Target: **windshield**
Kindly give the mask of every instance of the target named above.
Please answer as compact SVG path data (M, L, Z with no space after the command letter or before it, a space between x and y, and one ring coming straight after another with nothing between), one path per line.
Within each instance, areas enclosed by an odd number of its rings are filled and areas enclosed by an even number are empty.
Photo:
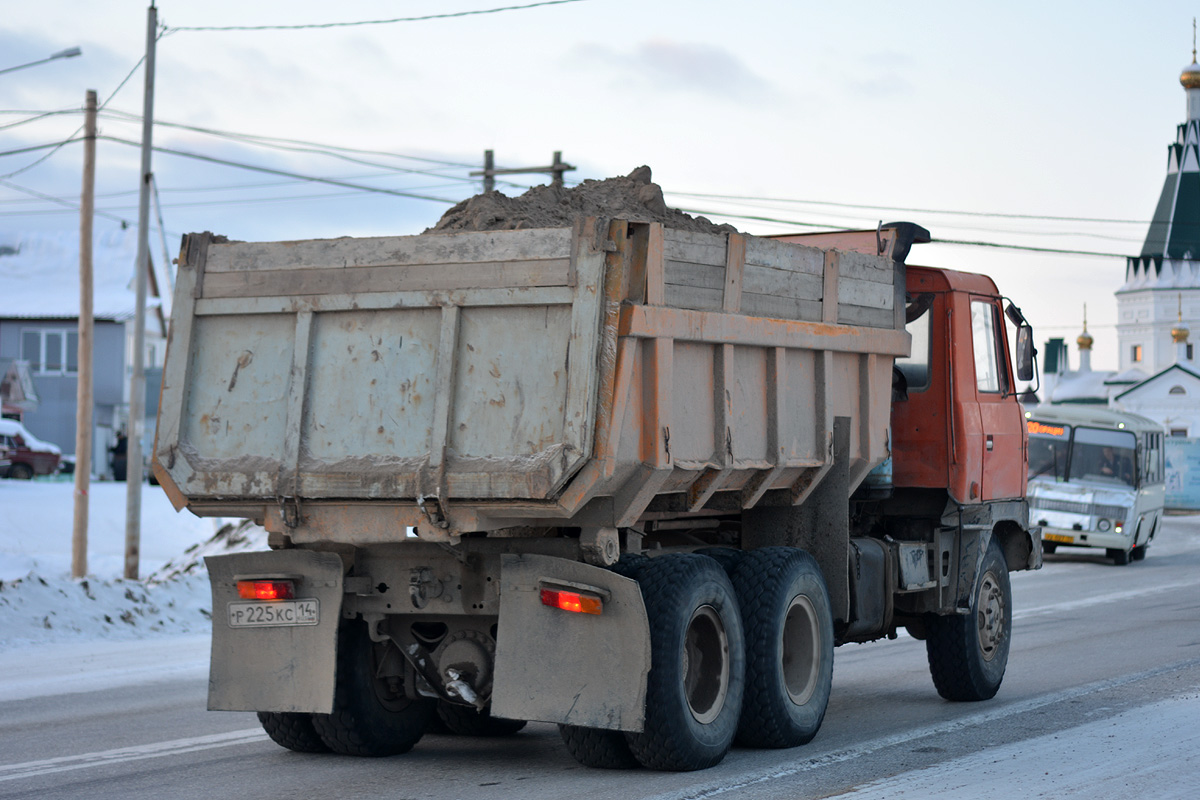
M1081 428L1075 430L1070 478L1117 483L1130 486L1135 486L1134 460L1136 443L1134 435L1129 432Z
M1029 466L1028 477L1032 479L1041 476L1051 477L1058 481L1066 481L1071 426L1048 424L1028 419L1027 424L1029 435Z
M1136 486L1135 457L1137 440L1131 432L1107 430L1044 422L1031 419L1026 421L1029 434L1029 478L1052 479L1056 481L1081 480L1129 486Z

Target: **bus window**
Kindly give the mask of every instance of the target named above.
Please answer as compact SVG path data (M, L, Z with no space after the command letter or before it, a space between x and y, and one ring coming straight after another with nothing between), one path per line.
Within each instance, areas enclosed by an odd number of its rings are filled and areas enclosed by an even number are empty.
M1029 460L1028 475L1030 479L1038 477L1051 477L1058 481L1066 481L1070 432L1070 426L1048 424L1033 420L1026 420L1029 434L1028 453Z
M1077 427L1075 431L1070 475L1071 479L1092 480L1132 486L1136 486L1135 459L1135 436L1130 432L1105 430Z

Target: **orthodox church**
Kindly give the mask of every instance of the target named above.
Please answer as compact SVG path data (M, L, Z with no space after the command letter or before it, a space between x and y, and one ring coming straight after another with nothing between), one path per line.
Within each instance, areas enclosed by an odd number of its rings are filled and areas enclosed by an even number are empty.
M1166 178L1140 255L1127 258L1124 284L1116 291L1119 368L1116 372L1096 372L1091 369L1091 350L1094 340L1087 329L1085 308L1084 330L1077 338L1079 366L1075 371L1069 368L1067 346L1062 339L1049 339L1043 351L1043 395L1049 403L1093 403L1141 414L1160 422L1173 437L1200 437L1200 363L1190 338L1193 327L1200 332L1200 66L1193 51L1193 62L1181 72L1180 82L1186 92L1187 120L1177 127L1176 140L1168 146Z
M1051 404L1074 403L1099 404L1145 416L1162 424L1165 432L1167 507L1200 509L1200 363L1191 338L1193 329L1200 333L1200 67L1193 49L1193 62L1179 75L1187 100L1187 120L1178 126L1175 141L1168 146L1166 178L1140 255L1127 258L1124 283L1115 293L1118 314L1117 335L1120 369L1110 373L1091 370L1091 349L1095 339L1088 333L1085 307L1083 332L1077 337L1078 369L1070 370L1067 346L1063 339L1050 339L1043 350L1042 396Z

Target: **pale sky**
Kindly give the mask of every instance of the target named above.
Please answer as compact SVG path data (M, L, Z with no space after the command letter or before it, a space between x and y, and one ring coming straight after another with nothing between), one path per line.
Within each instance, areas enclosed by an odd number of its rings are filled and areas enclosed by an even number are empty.
M649 2L583 0L499 13L388 24L281 31L173 31L157 41L156 121L393 154L352 156L367 164L307 152L283 151L162 125L155 128L155 145L219 159L457 201L480 191L466 176L492 148L499 167L547 165L554 150L578 168L567 180L610 177L647 163L670 203L759 234L828 227L865 227L903 218L926 226L935 238L1137 255L1165 175L1166 150L1187 107L1177 74L1192 58L1192 18L1200 8L1180 2L1015 2L985 5L944 2ZM29 121L34 112L80 110L87 88L108 99L145 53L146 1L4 0L0 70L77 45L84 55L0 75L0 152L61 141L83 124L78 112ZM206 229L245 241L414 233L434 223L450 204L378 194L290 179L158 152L153 163L172 255L180 234ZM937 244L918 247L908 261L990 274L1033 322L1037 339L1077 335L1086 301L1097 369L1116 368L1115 289L1123 283L1124 259ZM170 28L341 23L526 5L522 0L407 0L403 2L161 2L159 20ZM50 151L0 156L1 181L69 202L78 201L83 147L72 142L33 168L11 175ZM136 221L138 149L106 139L98 143L98 211ZM75 230L78 214L0 183L0 232ZM100 135L136 142L142 105L144 75L140 69L107 105ZM770 218L779 222L720 216L715 212ZM100 216L97 229L119 223Z

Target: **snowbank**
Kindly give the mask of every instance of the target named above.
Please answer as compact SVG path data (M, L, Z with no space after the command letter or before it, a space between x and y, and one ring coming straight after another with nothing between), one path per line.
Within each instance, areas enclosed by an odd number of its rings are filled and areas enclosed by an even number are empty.
M122 483L93 483L89 503L88 578L76 581L70 578L71 543L73 522L73 484L66 482L0 480L0 652L10 652L35 646L68 642L135 639L164 634L206 634L210 631L211 599L203 556L266 548L266 531L248 522L202 519L185 512L177 514L160 489L143 486L141 567L145 580L123 581L126 485Z

